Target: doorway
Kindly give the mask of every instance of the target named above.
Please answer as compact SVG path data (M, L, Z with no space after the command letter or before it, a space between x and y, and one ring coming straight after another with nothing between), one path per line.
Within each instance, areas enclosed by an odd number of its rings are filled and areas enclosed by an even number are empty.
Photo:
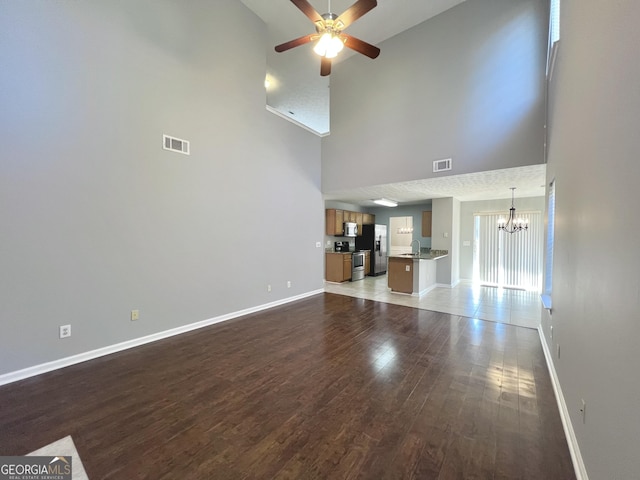
M411 242L413 239L413 216L403 216L401 217L390 217L389 222L389 240L390 244L389 255L397 255L411 252Z

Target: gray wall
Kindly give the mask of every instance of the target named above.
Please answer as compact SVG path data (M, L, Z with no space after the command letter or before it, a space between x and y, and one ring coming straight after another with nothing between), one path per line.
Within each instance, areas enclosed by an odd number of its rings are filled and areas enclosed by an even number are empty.
M640 121L640 54L640 31L637 20L640 16L640 2L629 0L606 2L599 0L561 0L561 43L551 84L550 136L547 177L556 180L556 210L552 316L543 316L544 337L553 354L555 367L582 456L590 479L638 479L640 468L638 449L640 435L640 383L639 379L640 356L640 255L638 251L640 217L635 210L640 203L639 125ZM586 423L582 422L580 411L581 399L587 401ZM561 347L560 359L555 353L558 343Z
M507 217L511 203L511 199L498 199L494 200L461 202L460 217L460 238L458 243L460 250L460 279L471 280L473 277L473 250L474 228L474 214L481 212L503 212ZM545 212L545 197L527 197L525 198L516 198L515 201L516 212L521 211L539 211L543 216ZM470 241L469 247L464 245L464 241Z
M548 4L547 0L474 0L465 2L425 22L382 43L380 56L373 61L359 54L340 64L331 75L331 135L323 139L323 192L351 187L382 184L433 177L432 160L452 157L454 162L453 174L466 173L542 163L544 139L544 68L547 42Z
M432 200L433 209L432 220L432 249L449 251L448 256L437 261L437 283L442 285L455 286L459 281L459 251L458 247L460 231L460 201L451 197L446 198L438 198Z
M62 1L44 2L3 2L0 18L0 142L4 148L0 165L0 320L0 374L323 288L323 251L314 245L323 239L324 207L320 191L320 142L317 137L265 111L265 25L240 2L145 0L128 2ZM185 156L160 149L163 132L191 141L192 156ZM72 338L58 340L58 325L72 324ZM129 321L131 309L140 309L140 321ZM283 244L297 246L281 254Z

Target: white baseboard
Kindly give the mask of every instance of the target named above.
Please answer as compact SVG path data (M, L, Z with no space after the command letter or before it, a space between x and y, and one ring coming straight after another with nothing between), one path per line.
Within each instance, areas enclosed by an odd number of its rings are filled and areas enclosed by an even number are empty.
M201 321L167 330L108 346L67 357L0 375L0 386L79 363L163 339L222 322L239 317L302 299L324 292L323 288L294 296L264 304Z
M417 293L412 293L411 295L415 297L421 297L427 293L433 290L439 286L438 284L434 284Z
M454 288L457 284L450 284L440 283L436 283L435 286L439 288L446 288L450 289Z
M577 480L588 480L588 476L586 470L572 424L568 409L562 391L549 348L541 325L539 325L538 330L543 350L550 375L560 414L563 426L574 468Z

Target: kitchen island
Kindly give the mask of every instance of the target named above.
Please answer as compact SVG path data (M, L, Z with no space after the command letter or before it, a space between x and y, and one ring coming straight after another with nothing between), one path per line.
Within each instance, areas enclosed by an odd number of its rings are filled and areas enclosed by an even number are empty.
M397 293L409 294L415 296L422 296L431 290L436 287L437 260L447 256L448 252L437 251L429 254L402 254L389 256L388 261L388 286L392 292Z

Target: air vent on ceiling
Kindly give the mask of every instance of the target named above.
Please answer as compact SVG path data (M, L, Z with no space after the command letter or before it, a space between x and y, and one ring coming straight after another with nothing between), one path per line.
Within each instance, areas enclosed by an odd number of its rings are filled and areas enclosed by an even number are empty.
M164 149L188 155L190 155L190 145L189 141L184 140L173 137L167 135L163 135L163 147Z
M433 161L433 172L438 172L450 170L452 169L452 160L450 157L449 159L445 159Z

